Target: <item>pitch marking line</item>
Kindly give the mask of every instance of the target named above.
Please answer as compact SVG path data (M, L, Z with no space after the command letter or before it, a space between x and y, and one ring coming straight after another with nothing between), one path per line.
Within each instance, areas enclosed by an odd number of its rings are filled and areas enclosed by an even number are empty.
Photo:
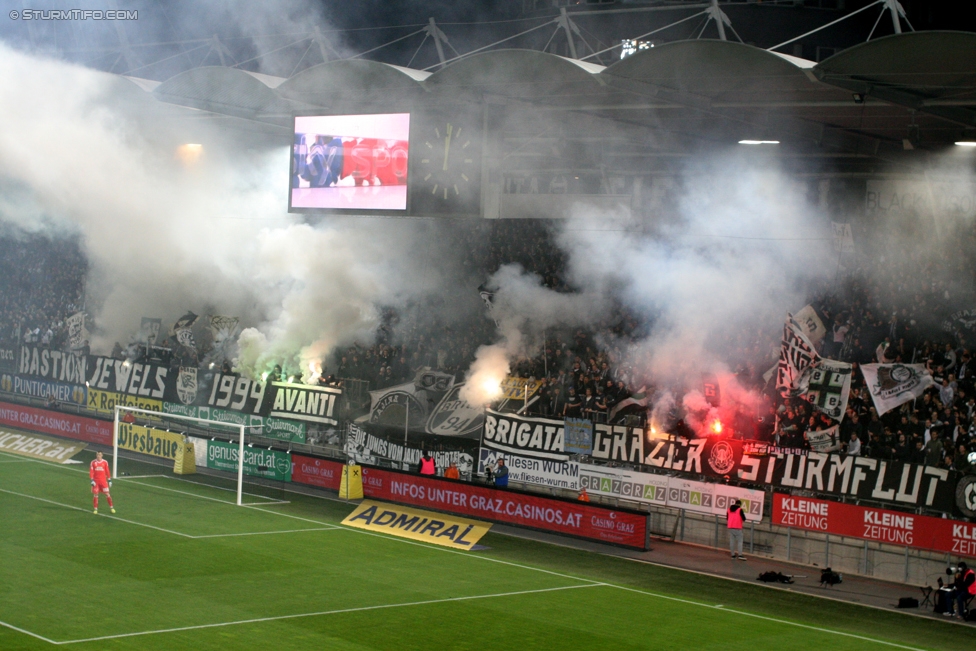
M472 555L466 552L453 550L435 546L420 542L406 540L379 533L344 527L333 527L337 529L382 538L396 542L418 546L442 552L456 554L529 570L580 581L587 581L590 586L603 585L650 596L707 608L716 608L712 605L668 596L609 583L600 583L592 580L553 571L480 555ZM782 624L871 642L882 645L914 651L924 651L917 648L855 634L778 619L752 613L723 608L722 610ZM256 506L244 505L252 509L321 525L331 526L329 523L263 509ZM45 464L54 467L65 467L52 464Z
M230 492L236 493L236 488L229 488L190 480L183 477L178 477L170 475L151 475L168 479L215 489ZM242 495L248 495L265 499L271 500L272 498L256 493L242 491Z
M606 585L601 583L591 584L566 586L550 588L448 598L378 605L267 617L182 627L103 636L82 639L53 642L46 640L56 645L63 645L107 640L149 635L249 624L283 620L350 613L386 609L496 598L596 587Z
M342 528L329 525L324 527L293 530L283 530L203 535L192 535L152 525L131 520L114 515L106 514L99 514L104 517L130 524L144 527L190 539L201 539L223 537L258 535L265 535L281 533L290 533L312 531L324 531ZM74 510L90 513L88 509L35 496L0 488L0 492L35 500Z

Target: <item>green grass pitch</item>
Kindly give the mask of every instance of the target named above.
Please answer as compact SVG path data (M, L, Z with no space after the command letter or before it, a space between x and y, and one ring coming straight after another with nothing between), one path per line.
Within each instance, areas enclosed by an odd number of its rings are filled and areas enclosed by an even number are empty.
M0 454L0 649L7 651L52 649L144 650L437 649L658 649L775 650L971 649L976 638L970 628L657 567L491 533L482 540L488 551L460 552L339 526L353 505L248 485L250 507L235 507L231 481L199 476L181 479L159 466L121 459L119 467L134 476L114 482L117 515L92 514L87 465L58 466Z

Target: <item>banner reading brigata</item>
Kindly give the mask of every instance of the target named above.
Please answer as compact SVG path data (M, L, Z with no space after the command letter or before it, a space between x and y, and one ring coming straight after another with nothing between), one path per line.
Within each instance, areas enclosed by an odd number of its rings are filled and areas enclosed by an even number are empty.
M560 500L479 486L433 479L363 466L363 489L366 497L408 504L493 521L561 533L641 549L645 549L647 532L647 514L625 510L613 510L580 502Z
M31 431L52 434L105 445L112 445L112 423L105 421L13 404L0 402L0 424L3 424Z
M890 544L937 551L965 557L976 557L976 524L842 503L775 493L773 505L773 524Z

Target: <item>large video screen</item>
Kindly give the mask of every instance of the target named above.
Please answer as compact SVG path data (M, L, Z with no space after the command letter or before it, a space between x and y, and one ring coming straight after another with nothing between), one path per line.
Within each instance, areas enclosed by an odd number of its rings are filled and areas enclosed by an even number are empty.
M295 119L289 210L392 211L407 211L408 165L410 113L386 114L333 115L327 116L299 116Z

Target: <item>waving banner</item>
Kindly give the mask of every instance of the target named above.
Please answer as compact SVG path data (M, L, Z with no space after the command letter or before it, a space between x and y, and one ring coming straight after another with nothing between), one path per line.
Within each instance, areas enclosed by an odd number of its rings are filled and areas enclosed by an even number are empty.
M86 316L84 312L78 312L66 319L66 324L68 332L68 339L69 347L73 350L78 350L88 345L89 341L89 333L85 325L86 321Z
M929 371L921 364L862 364L860 368L878 414L880 416L905 403L920 397L926 389L934 385L934 381Z

